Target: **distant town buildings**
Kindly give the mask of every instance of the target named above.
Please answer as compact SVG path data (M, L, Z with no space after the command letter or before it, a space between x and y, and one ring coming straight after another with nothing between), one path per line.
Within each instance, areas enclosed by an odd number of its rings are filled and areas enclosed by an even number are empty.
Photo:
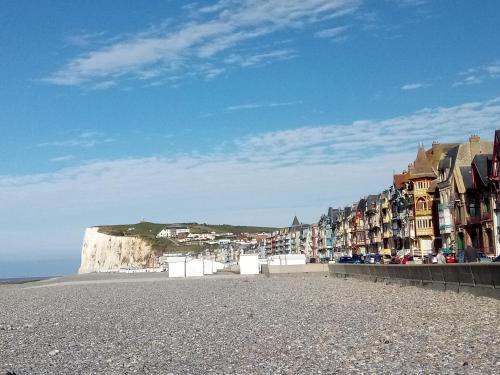
M448 252L457 252L470 245L482 251L487 256L500 255L500 130L495 130L493 141L484 140L473 134L465 144L441 144L435 141L427 151L422 145L418 149L414 161L409 164L407 170L394 174L391 186L377 194L370 194L347 206L336 208L329 207L326 213L321 215L317 223L303 225L296 216L289 227L280 229L265 237L265 249L267 254L301 253L311 258L332 258L335 254L342 255L377 253L386 256L408 254L417 257L422 257L438 249Z
M190 230L189 227L185 226L167 226L158 233L156 237L159 238L185 238L190 234Z

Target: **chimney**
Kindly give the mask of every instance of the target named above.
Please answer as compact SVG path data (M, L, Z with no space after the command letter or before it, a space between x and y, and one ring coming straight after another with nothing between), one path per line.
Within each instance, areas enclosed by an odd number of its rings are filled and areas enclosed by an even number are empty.
M474 156L481 153L481 149L480 136L474 134L469 137L469 142L471 158L474 158Z

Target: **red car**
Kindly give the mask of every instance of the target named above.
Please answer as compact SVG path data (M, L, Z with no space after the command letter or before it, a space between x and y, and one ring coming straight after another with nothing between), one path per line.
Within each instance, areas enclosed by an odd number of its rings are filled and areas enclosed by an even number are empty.
M458 263L458 261L455 253L451 253L449 254L445 254L446 263Z

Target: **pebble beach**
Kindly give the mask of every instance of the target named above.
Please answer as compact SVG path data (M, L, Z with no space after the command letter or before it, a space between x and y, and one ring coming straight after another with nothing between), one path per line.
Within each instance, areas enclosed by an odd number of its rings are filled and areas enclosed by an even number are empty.
M191 279L167 279L164 274L125 275L121 274L92 274L0 287L0 374L205 374L498 374L500 367L498 348L500 344L500 301L482 297L349 279L340 279L321 276L287 276L267 278L261 275L250 277L230 273Z

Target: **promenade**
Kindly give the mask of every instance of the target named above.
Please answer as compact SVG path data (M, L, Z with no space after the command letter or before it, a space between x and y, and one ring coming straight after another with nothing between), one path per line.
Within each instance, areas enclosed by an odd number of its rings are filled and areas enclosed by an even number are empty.
M21 374L287 374L295 373L308 374L356 373L375 374L496 374L500 365L497 349L500 343L500 300L426 289L327 277L321 275L304 277L295 275L270 278L261 275L250 277L228 274L181 280L167 279L164 274L90 274L27 284L0 286L0 374L8 370Z

